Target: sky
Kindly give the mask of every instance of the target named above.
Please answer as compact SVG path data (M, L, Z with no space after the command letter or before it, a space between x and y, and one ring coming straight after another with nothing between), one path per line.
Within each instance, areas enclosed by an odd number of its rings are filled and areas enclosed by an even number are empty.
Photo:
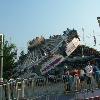
M73 28L77 30L82 42L83 34L82 28L84 28L84 33L85 39L83 43L92 47L93 47L98 50L100 50L100 28L97 21L97 17L100 16L100 0L0 0L0 33L3 33L6 37L11 43L15 43L18 49L18 53L22 50L27 51L27 42L38 36L43 36L46 38L47 38L51 35L59 34L63 34L63 31L67 29L68 28L73 29ZM97 45L94 47L93 44L93 35L95 35L97 41ZM94 34L93 32L94 29Z

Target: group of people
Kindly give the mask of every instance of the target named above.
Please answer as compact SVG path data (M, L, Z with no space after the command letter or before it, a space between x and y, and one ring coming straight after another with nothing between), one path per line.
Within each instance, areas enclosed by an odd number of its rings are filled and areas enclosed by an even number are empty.
M91 64L89 61L85 68L80 67L76 69L76 68L70 71L71 70L67 70L65 74L66 75L65 80L67 81L65 81L67 89L66 87L67 92L68 91L71 91L71 87L73 90L73 88L77 91L79 91L85 89L89 90L92 89L93 90L95 84L96 86L96 82L100 82L97 80L99 80L99 76L98 75L100 75L100 74L99 74L96 72L100 69L94 64Z

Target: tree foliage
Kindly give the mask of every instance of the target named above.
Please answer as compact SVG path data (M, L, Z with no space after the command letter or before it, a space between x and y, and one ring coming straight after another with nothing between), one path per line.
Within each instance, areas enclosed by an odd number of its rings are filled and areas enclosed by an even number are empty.
M15 44L11 43L7 42L9 41L4 41L3 54L4 58L3 62L4 61L3 69L4 77L5 78L7 78L11 77L13 69L15 66L16 59L17 53L17 52Z

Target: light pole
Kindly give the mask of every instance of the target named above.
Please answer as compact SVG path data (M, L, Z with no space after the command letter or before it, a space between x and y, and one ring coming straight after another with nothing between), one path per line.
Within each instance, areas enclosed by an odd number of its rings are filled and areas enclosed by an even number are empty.
M99 24L99 28L100 26L100 17L97 17L97 20Z
M2 100L3 96L2 90L3 86L3 34L0 34L0 61L1 59L0 64L1 62L0 67L0 92L1 96L0 94L0 100Z

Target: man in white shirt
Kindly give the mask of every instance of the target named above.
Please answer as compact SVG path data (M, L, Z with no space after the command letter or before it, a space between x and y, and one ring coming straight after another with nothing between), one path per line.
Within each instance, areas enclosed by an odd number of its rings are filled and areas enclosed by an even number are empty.
M91 87L94 88L90 85L92 85L92 80L93 76L92 78L93 74L93 67L90 63L89 61L88 64L85 68L87 79L87 83L89 86L89 90Z
M91 77L92 77L93 73L93 68L91 64L90 63L89 61L88 64L85 68L86 74L86 76Z

